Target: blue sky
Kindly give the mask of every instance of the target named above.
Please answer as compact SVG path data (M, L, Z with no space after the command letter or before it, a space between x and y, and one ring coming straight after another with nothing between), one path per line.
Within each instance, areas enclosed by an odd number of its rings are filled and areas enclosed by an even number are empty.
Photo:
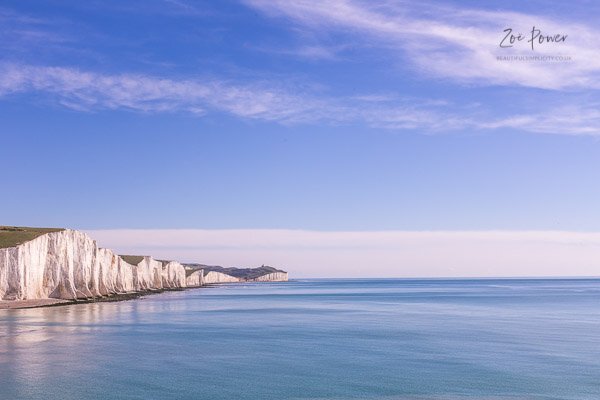
M5 194L0 201L0 215L5 224L67 226L82 228L277 228L331 230L480 230L485 229L598 230L600 190L600 119L598 87L600 66L596 24L600 6L592 2L459 2L266 1L260 0L205 2L155 0L146 2L4 1L1 8L0 113ZM541 45L533 54L571 56L567 62L497 61L495 55L532 55L530 48L499 49L498 44L506 27L525 33L535 24L548 33L569 34L566 43Z

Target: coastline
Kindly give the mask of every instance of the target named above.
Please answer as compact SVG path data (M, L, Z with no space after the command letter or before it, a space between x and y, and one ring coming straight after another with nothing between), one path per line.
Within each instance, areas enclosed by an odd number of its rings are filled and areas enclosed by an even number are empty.
M134 299L142 296L176 290L201 287L214 284L245 282L288 281L287 272L264 265L258 268L227 268L206 266L207 271L198 264L194 264L195 268L186 267L177 261L157 260L150 256L120 255L108 249L98 247L97 242L81 231L69 229L9 227L0 226L0 301L0 309L15 309L44 307L95 302L108 302Z
M182 291L192 289L199 289L202 287L191 287L189 288L172 288L148 291L117 294L95 298L70 300L49 298L45 299L15 300L0 300L0 310L26 309L51 307L84 304L103 302L118 302L138 299L145 296L159 294L171 291ZM201 288L208 287L211 285L206 285Z
M8 310L19 309L36 308L49 307L65 305L74 303L73 301L60 299L32 299L30 300L0 300L0 310Z
M10 310L23 309L42 308L73 305L106 302L117 302L135 300L147 296L161 294L165 292L184 291L196 289L214 288L225 284L230 285L249 283L249 281L243 281L241 282L232 282L205 284L201 286L177 288L168 288L158 289L141 292L137 292L114 294L95 298L70 300L66 299L57 299L53 298L21 300L0 300L0 310ZM264 280L250 283L269 283Z

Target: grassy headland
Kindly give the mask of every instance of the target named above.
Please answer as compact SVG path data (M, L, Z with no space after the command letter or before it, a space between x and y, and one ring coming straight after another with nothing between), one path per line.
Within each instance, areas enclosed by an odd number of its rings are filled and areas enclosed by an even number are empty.
M13 247L34 239L46 233L57 232L64 230L64 228L39 228L27 227L5 226L0 226L0 248L4 248Z
M120 255L118 256L126 262L132 265L138 265L144 258L144 256L130 255Z

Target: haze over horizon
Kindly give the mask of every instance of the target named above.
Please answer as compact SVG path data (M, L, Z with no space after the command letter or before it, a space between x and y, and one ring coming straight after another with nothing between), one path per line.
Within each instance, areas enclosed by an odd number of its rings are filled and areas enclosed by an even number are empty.
M158 0L123 2L27 2L7 0L0 7L0 132L4 195L0 197L0 222L5 225L70 227L87 231L103 246L192 261L238 266L268 264L289 269L294 276L600 276L600 52L598 20L600 4L581 0L562 4L544 2L490 1L371 2L358 0L295 1L265 0L214 1ZM527 36L536 27L548 35L568 35L564 43L517 43L511 48L499 47L508 27ZM528 57L532 55L565 58L560 60L506 60L498 57Z
M600 233L533 231L431 231L330 232L299 230L167 230L149 230L101 230L87 231L101 246L113 249L122 254L137 254L150 255L159 259L174 259L182 262L231 267L257 267L263 264L286 270L292 278L363 278L368 277L389 278L476 277L586 277L599 276L598 261L600 257Z

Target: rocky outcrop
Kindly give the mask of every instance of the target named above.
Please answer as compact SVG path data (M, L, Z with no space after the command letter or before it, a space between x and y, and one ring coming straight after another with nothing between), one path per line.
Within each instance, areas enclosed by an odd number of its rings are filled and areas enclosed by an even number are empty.
M0 249L0 299L9 300L41 299L46 298L73 299L84 299L117 294L186 286L185 271L180 263L170 262L165 265L147 256L137 265L131 265L110 250L99 248L94 240L82 232L67 229L46 234L14 247Z
M186 278L186 283L187 287L199 287L205 284L204 279L204 271L205 270L201 269L193 272L189 275Z
M152 257L144 256L140 262L134 266L133 271L134 287L136 291L143 291L163 289L163 267L162 262L153 259Z
M286 272L275 272L267 274L255 278L249 279L246 280L249 282L275 282L288 281L288 273Z
M184 267L179 262L173 261L162 261L162 284L164 288L181 288L186 287L186 275Z
M135 287L133 276L133 266L125 261L119 256L115 254L109 249L97 248L95 242L85 235L87 239L93 242L93 246L95 249L96 261L90 265L78 264L78 268L84 269L91 268L97 277L94 284L98 289L93 295L87 297L106 296L116 294L132 292ZM40 267L51 271L57 268L57 263L51 263ZM70 297L64 296L47 296L50 297L68 299L80 298L82 296ZM80 235L84 235L82 233L73 231ZM80 252L80 248L73 251ZM68 279L68 277L63 278Z
M205 274L204 279L204 284L228 283L240 282L239 278L234 277L220 272L214 271L210 271Z

